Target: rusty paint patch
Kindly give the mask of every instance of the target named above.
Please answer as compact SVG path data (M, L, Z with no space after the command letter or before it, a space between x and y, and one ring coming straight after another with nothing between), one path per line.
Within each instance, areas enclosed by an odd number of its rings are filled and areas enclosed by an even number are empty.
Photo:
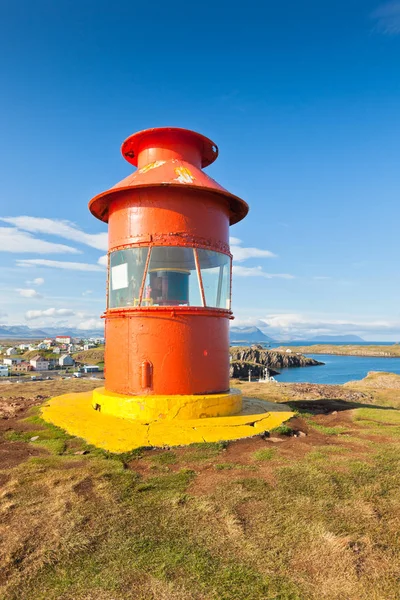
M152 169L157 168L161 166L167 162L164 160L158 160L156 161L155 161L146 165L137 171L140 173L145 173Z
M177 178L175 180L180 182L181 183L192 183L195 179L191 172L188 168L182 166L180 167L175 168L175 173L177 174Z

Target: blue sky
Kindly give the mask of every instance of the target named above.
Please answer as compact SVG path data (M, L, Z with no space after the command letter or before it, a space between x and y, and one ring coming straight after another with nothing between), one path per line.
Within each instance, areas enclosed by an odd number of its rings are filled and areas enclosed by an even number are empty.
M207 172L232 192L245 198L251 209L247 219L232 228L235 267L233 305L237 324L257 324L272 336L305 337L326 333L358 333L371 340L400 339L400 307L399 241L400 226L400 3L359 0L271 2L154 3L48 0L24 1L0 5L0 126L0 244L0 322L38 327L70 324L84 329L94 326L104 308L105 270L98 262L106 251L106 226L91 216L86 206L90 198L128 175L132 167L119 155L120 142L136 130L157 126L181 126L200 131L218 143L220 156Z

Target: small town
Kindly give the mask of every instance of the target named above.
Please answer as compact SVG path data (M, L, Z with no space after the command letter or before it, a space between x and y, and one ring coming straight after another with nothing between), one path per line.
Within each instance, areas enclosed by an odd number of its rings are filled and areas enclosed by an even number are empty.
M4 340L0 345L0 377L9 378L10 382L37 381L45 379L51 379L59 377L74 377L78 378L88 376L102 378L104 369L103 354L105 338L73 338L69 336L60 335L53 338L47 338L40 341L22 341ZM96 353L90 352L93 350L101 350ZM92 361L96 364L88 364ZM94 357L93 361L88 360Z

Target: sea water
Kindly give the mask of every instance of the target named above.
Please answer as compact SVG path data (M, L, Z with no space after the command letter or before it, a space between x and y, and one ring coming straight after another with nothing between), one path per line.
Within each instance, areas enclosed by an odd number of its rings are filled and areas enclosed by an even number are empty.
M378 371L395 373L400 375L400 358L363 357L357 356L346 356L315 354L308 354L306 355L326 364L315 366L280 369L280 375L275 376L276 380L280 382L305 382L319 384L342 384L350 381L363 379L369 371Z

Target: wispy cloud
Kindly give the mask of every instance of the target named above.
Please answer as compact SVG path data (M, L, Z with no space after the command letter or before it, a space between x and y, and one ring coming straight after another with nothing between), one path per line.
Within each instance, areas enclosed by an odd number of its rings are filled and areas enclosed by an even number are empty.
M59 317L72 316L76 314L72 309L60 308L62 309L50 308L43 310L30 310L25 313L25 318L28 320L32 320L40 318L55 318Z
M237 265L233 265L232 272L234 276L243 277L262 277L268 279L276 278L285 279L294 279L294 276L289 274L273 274L264 272L261 266L253 267L245 267Z
M59 261L44 259L18 259L16 263L18 267L31 267L36 266L60 269L79 271L89 271L104 272L104 268L102 266L94 264L63 261Z
M0 227L0 252L21 253L48 254L79 254L80 251L72 247L62 244L54 243L38 239L32 236L31 234L12 227Z
M77 324L76 328L83 331L94 330L99 330L103 328L104 328L104 323L101 319L97 318L93 317L95 318L88 319Z
M83 231L73 223L68 221L55 219L34 217L30 216L19 216L15 217L8 217L0 218L0 220L9 224L13 225L22 230L33 233L39 233L58 236L70 240L101 250L107 250L108 240L108 234L105 232L94 234L89 234Z
M273 258L277 255L268 250L265 250L252 247L243 247L240 239L234 237L230 237L230 247L233 257L233 261L238 262L242 262L251 258Z
M44 278L40 277L36 278L30 281L29 279L26 283L28 285L33 285L38 286L43 285L45 281Z
M334 335L355 334L368 337L374 336L378 339L383 336L400 334L400 321L385 319L344 319L314 318L297 313L276 313L252 318L240 319L235 319L235 325L254 325L264 330L273 337L276 336L288 339L293 338L299 338L306 339L314 336L323 335Z
M20 296L27 298L42 298L42 295L38 293L35 289L17 289L16 291L18 292Z
M102 255L98 260L98 264L104 267L107 267L108 263L108 256L106 255Z
M376 22L377 30L384 34L393 35L400 34L400 1L396 0L394 1L388 2L381 5L371 13L371 18Z

